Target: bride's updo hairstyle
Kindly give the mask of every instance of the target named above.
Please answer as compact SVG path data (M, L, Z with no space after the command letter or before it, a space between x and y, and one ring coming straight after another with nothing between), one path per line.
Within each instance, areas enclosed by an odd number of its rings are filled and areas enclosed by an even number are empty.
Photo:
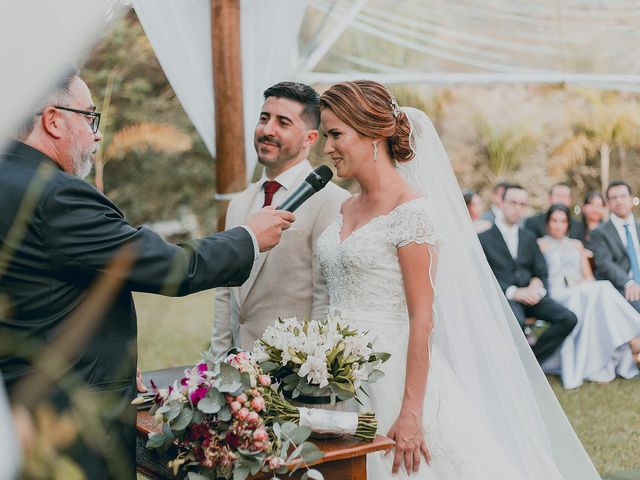
M373 138L380 137L386 139L389 148L396 162L408 162L415 156L410 144L410 125L406 114L400 110L391 92L383 85L373 81L359 80L357 81L336 83L320 96L320 107L329 109L343 122L358 132L362 136Z

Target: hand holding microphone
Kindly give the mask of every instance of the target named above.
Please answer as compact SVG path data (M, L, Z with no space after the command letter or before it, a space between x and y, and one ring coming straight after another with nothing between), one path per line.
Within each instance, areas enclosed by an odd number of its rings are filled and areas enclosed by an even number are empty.
M281 210L275 210L274 207L266 207L247 218L246 224L255 234L258 244L260 252L269 250L279 243L283 231L289 228L295 217L292 213Z

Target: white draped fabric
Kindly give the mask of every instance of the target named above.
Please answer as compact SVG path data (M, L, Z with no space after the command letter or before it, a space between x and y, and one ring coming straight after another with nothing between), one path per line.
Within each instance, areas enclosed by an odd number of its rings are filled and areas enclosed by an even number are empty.
M104 33L106 24L115 12L114 1L96 0L57 0L53 2L37 0L0 0L0 65L2 69L0 86L0 143L35 109L39 102L39 98L45 93L50 85L70 64L77 63L87 53L99 36Z
M165 73L175 92L212 156L215 155L214 101L211 44L210 0L192 0L177 2L173 0L133 0L133 5L148 38ZM245 142L247 174L251 178L257 160L253 146L253 132L263 100L262 93L267 87L279 81L291 80L298 64L297 41L307 2L302 0L281 0L277 2L267 2L260 0L242 0L241 5L241 32ZM233 123L239 119L228 119Z

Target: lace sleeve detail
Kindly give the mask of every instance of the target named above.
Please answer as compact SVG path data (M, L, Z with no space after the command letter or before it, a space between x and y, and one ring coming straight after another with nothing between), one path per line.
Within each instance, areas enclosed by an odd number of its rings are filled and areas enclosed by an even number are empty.
M400 205L393 213L390 228L390 233L391 239L395 247L399 248L411 243L423 244L428 243L432 245L436 245L438 238L434 218L428 201L424 198L419 198Z

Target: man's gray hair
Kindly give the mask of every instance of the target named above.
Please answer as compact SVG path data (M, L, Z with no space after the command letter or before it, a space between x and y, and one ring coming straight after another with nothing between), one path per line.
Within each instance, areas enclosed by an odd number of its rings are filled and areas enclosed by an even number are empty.
M70 100L70 85L74 78L79 77L79 70L75 65L66 70L62 76L40 103L36 111L36 115L41 113L46 107L58 105L65 106ZM18 140L25 140L33 131L35 124L35 120L34 115L30 115L19 128L16 134Z

